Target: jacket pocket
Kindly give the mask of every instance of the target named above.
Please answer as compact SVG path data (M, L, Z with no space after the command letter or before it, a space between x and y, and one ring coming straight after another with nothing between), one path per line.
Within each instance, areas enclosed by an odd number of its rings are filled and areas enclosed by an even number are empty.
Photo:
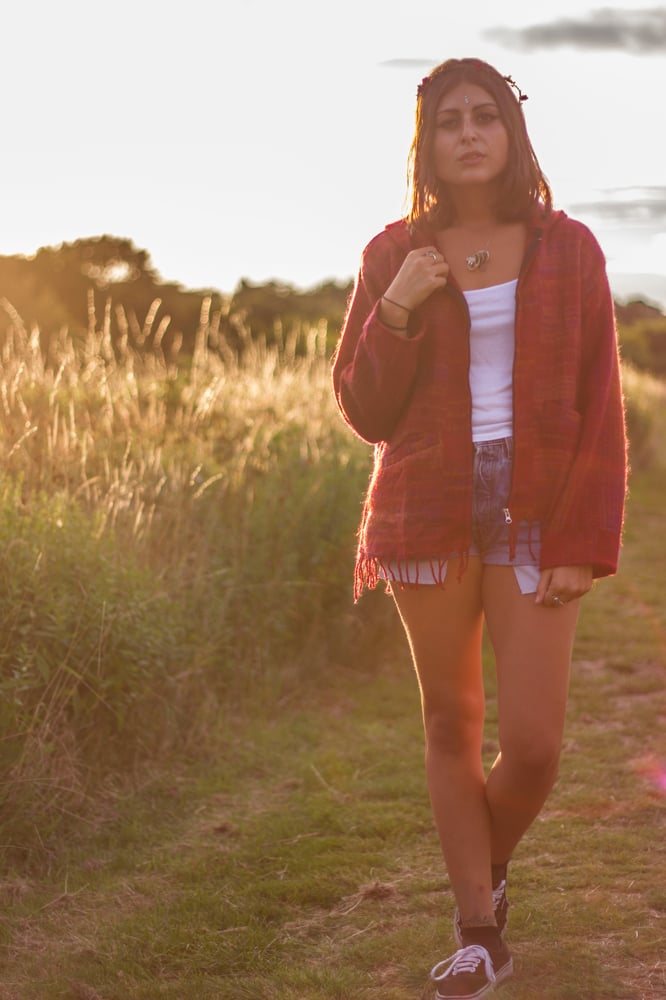
M393 444L384 446L376 459L366 501L366 511L360 543L368 551L383 558L407 558L419 551L425 556L442 548L436 543L442 533L447 516L445 503L447 476L444 465L440 440L436 433L408 435Z
M437 434L430 432L412 432L402 437L398 440L389 442L384 444L380 453L376 457L376 463L379 468L386 469L395 464L411 458L418 460L418 456L423 452L439 446L439 440Z

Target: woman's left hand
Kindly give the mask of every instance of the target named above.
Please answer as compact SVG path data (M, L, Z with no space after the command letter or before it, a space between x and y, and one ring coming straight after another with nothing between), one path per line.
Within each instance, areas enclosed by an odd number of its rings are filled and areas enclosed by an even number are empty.
M593 571L591 565L582 565L578 566L569 566L547 569L542 571L536 593L535 603L542 604L547 607L558 607L582 596L591 589L593 582Z

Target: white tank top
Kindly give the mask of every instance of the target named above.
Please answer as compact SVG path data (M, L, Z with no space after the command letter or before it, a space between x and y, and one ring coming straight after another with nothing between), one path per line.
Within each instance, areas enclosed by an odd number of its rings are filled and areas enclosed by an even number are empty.
M471 318L469 383L472 397L472 437L474 441L484 441L511 436L513 431L513 368L515 345L515 306L516 280L480 289L464 291Z

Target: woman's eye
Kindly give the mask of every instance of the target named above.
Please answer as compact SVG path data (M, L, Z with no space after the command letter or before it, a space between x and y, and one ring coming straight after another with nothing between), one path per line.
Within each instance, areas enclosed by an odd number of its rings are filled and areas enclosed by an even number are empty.
M497 116L492 113L487 112L483 112L478 115L477 120L482 124L488 124L496 120Z
M438 124L440 128L449 130L453 129L457 127L458 123L457 119L449 118L451 119L446 119L440 120Z

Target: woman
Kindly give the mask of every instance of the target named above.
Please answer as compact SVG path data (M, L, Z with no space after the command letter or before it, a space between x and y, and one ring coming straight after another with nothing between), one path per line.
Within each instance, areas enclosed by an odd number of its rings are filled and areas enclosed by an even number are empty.
M479 997L512 974L512 958L503 937L507 919L506 874L514 850L544 804L556 778L565 717L570 663L579 602L596 578L616 572L625 492L625 433L613 308L602 252L588 228L552 208L551 192L531 146L522 112L523 96L512 80L478 59L451 60L439 65L418 87L415 133L410 154L411 207L407 218L388 226L367 245L334 359L334 387L341 412L358 436L375 445L375 460L359 533L355 596L384 578L392 592L407 635L421 691L428 785L435 822L455 899L454 936L459 950L432 969L438 999ZM481 671L481 637L484 618L496 658L500 752L486 777L481 759L485 699Z

